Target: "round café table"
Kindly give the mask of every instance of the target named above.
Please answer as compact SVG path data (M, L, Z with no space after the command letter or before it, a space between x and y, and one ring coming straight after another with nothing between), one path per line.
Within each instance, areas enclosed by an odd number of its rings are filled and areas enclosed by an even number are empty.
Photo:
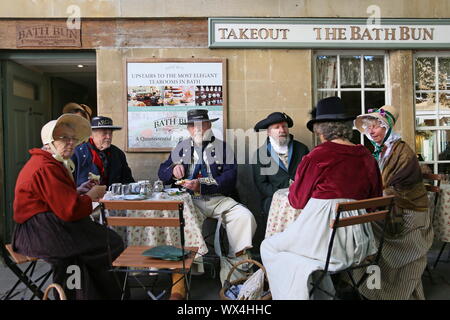
M295 209L290 206L288 199L289 188L284 188L286 189L281 189L275 192L272 199L271 205L268 216L265 238L267 238L277 233L284 231L289 224L296 220L301 211L300 209Z

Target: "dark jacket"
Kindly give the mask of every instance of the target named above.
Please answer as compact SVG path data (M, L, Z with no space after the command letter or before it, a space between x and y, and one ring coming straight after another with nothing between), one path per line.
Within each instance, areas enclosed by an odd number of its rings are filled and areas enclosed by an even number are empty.
M204 143L204 149L207 156L207 161L210 167L212 177L216 180L217 185L211 185L201 184L200 191L201 195L206 195L219 194L227 196L233 196L235 192L236 181L237 177L237 168L236 161L232 152L227 156L227 150L232 150L228 148L226 143L213 137L211 142ZM165 185L174 183L173 172L173 167L177 164L181 164L184 166L185 174L184 180L193 178L187 176L189 173L189 166L192 161L192 157L194 150L192 139L189 138L180 142L175 148L167 160L161 164L158 173L159 178ZM202 169L206 171L206 164L201 164Z
M296 170L303 156L305 156L309 151L307 146L300 142L295 140L291 134L290 136L289 149L290 155L289 168L286 169L275 153L273 158L270 151L271 150L269 137L263 146L259 149L255 155L256 159L256 164L253 164L253 176L255 184L262 196L262 208L264 213L268 215L273 195L277 190L289 187L289 180L294 180ZM272 166L274 166L276 172L268 175L263 173L262 169L267 169ZM271 161L261 161L260 154L264 154Z
M109 164L108 181L107 186L109 186L113 183L130 183L134 181L131 170L127 163L125 153L117 147L112 145L107 150L110 155L109 160ZM75 164L75 169L74 176L77 186L88 180L88 175L91 171L93 174L100 175L99 169L93 162L92 155L89 146L88 147L89 142L86 142L77 147L72 159Z

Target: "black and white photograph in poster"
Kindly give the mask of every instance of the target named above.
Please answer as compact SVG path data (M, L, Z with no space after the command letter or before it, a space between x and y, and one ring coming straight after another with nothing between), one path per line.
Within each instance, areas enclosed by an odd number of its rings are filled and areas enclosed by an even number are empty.
M207 109L210 118L220 118L213 125L213 132L216 137L223 139L226 122L226 92L225 87L226 71L225 60L220 59L208 60L167 60L156 59L141 61L127 61L127 151L153 151L157 152L164 151L169 151L176 146L178 142L188 137L186 126L187 111L191 109Z

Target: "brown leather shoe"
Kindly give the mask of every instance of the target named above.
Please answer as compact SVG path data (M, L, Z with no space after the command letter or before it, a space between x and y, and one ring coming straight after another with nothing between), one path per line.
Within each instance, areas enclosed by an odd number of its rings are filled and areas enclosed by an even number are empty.
M181 294L177 292L173 292L175 293L171 293L169 300L185 300L185 297Z

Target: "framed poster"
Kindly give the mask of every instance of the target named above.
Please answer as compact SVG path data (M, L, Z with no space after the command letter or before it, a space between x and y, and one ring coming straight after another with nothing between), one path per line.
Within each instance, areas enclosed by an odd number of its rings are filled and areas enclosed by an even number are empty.
M182 140L190 136L186 128L187 111L191 109L207 109L209 118L219 118L219 120L212 123L212 129L215 136L220 139L224 139L224 131L227 125L226 112L227 101L226 92L226 59L146 59L144 60L126 60L126 126L127 138L126 151L133 152L169 152Z

